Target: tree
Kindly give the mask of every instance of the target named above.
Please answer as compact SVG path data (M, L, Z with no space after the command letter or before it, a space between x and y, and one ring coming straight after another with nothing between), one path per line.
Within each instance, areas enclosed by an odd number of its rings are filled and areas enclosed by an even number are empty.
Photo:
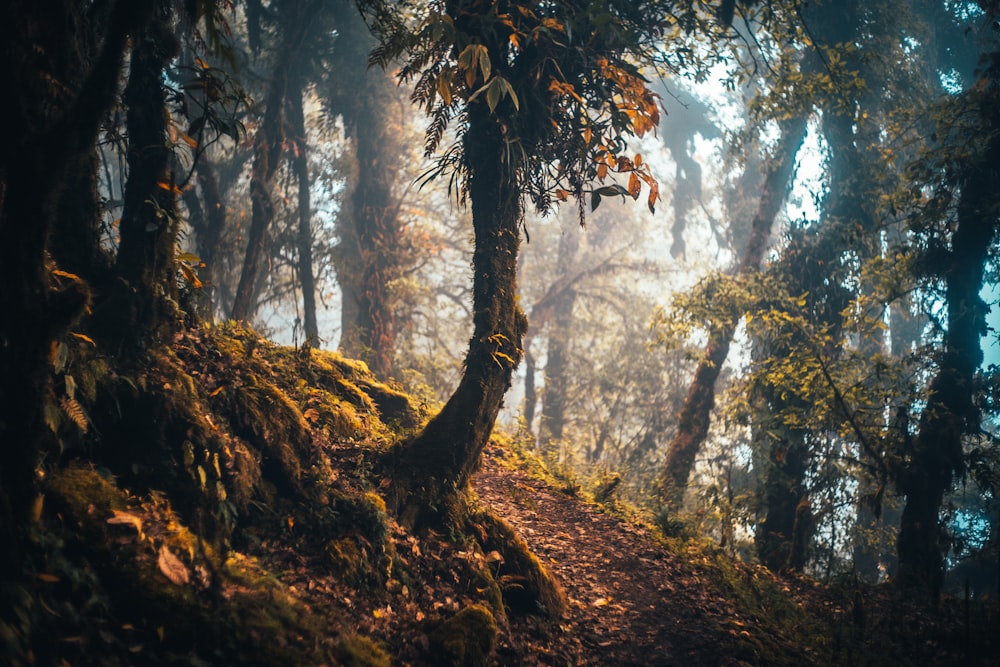
M639 196L643 182L650 186L649 207L659 198L656 185L640 157L624 156L625 136L654 130L659 116L654 96L628 56L643 59L665 21L658 3L611 2L599 9L582 2L501 6L478 0L454 0L432 4L413 28L381 4L368 8L386 45L374 57L383 65L401 54L408 58L400 73L404 79L417 78L413 99L431 112L427 151L435 151L449 122L459 115L459 142L443 155L435 175L452 168L459 174L459 192L471 202L475 243L473 258L473 332L460 385L442 409L417 436L393 451L395 502L406 522L449 517L479 460L520 357L527 322L516 301L516 268L525 196L543 210L556 198L582 201L588 184L618 173L629 177L628 187L609 185L591 190L592 208L605 196Z
M981 62L980 78L974 87L942 110L943 136L959 136L962 147L944 147L942 164L929 166L941 168L931 211L954 227L939 276L944 281L944 301L947 307L947 322L936 374L930 385L927 406L921 411L916 437L903 453L905 464L897 486L906 499L897 546L899 561L898 581L902 586L925 589L936 599L942 585L945 542L939 516L944 495L964 468L963 438L981 433L981 414L976 399L978 369L983 359L980 337L986 332L985 315L987 310L980 294L983 285L984 269L1000 223L1000 206L996 186L1000 156L1000 90L997 75L1000 70L1000 49L990 42ZM979 2L988 19L1000 17L1000 3ZM962 125L971 117L971 125Z
M164 71L178 52L178 40L173 31L173 10L167 3L157 2L154 17L146 34L133 46L128 78L123 101L127 108L128 147L127 152L128 177L124 192L124 205L120 226L120 242L115 264L116 286L110 301L100 313L105 316L101 324L108 337L121 338L113 347L124 345L129 352L138 349L142 340L151 337L161 339L177 325L176 244L180 222L177 209L177 188L172 167L172 153L168 135L168 113L163 82Z
M297 207L297 270L302 293L303 319L303 331L307 345L318 344L319 334L316 311L316 283L313 265L313 240L311 220L312 214L310 189L312 184L309 173L308 150L302 98L305 93L305 85L297 85L300 93L296 95L291 95L289 101L289 112L290 128L293 135L293 149L292 166L296 176L298 188Z
M0 7L0 36L2 40L0 85L13 96L8 108L19 131L6 133L0 141L0 245L6 254L0 264L0 308L6 314L0 327L0 405L0 537L5 545L0 562L0 620L5 642L28 644L35 608L24 580L24 547L37 488L36 465L52 438L43 413L53 391L48 359L52 343L83 314L91 295L80 277L52 266L46 255L64 191L71 179L70 168L85 162L92 151L101 119L113 101L127 41L140 34L153 9L146 3L121 2L89 4L10 2Z
M697 367L678 419L678 428L669 446L660 483L661 493L670 508L679 507L698 452L707 437L711 413L714 406L715 385L727 356L739 317L736 312L711 328L704 354ZM796 155L805 135L806 119L801 115L796 115L780 124L780 138L770 159L766 162L764 180L757 211L751 225L751 232L736 272L736 277L745 277L759 269L763 261L772 226L791 187Z
M285 106L292 95L301 95L301 90L291 90L293 78L301 64L300 59L304 57L304 45L310 30L316 30L315 14L318 4L309 0L290 0L279 14L281 25L281 42L275 55L275 64L264 101L264 115L254 139L254 156L250 180L251 222L248 230L246 251L231 313L233 319L250 320L256 311L257 285L267 245L267 234L274 215L271 187L285 148Z
M379 68L367 68L368 54L377 44L352 2L342 2L336 5L338 24L341 28L331 60L334 74L327 83L326 101L331 110L342 117L346 131L352 139L357 168L357 177L348 201L340 216L340 243L337 272L342 294L341 349L347 354L366 361L379 377L392 376L397 330L392 283L402 274L405 252L399 215L400 200L393 193L393 185L399 173L402 152L398 139L398 129L393 121L394 96L389 76Z

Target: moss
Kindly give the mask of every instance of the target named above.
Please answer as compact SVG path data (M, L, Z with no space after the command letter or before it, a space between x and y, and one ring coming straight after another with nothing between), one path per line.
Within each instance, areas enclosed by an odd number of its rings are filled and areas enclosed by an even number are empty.
M371 569L366 561L356 538L348 537L329 541L326 546L325 551L333 573L343 581L353 583L360 581L370 574Z
M355 634L344 639L337 648L336 657L346 667L389 667L391 663L388 655L379 645L369 638L364 636Z
M283 391L269 383L256 383L249 386L232 387L228 392L227 406L234 432L255 447L261 454L261 470L264 477L276 484L282 493L294 497L301 497L304 493L302 481L303 459L309 461L313 456L312 438L309 427L302 413Z
M384 500L374 493L344 494L335 496L330 505L337 522L336 529L347 536L327 542L326 553L333 567L341 573L341 578L359 583L366 580L384 582L389 575L395 555L395 549L390 538L389 521Z
M112 514L112 510L123 510L125 506L125 495L110 481L90 466L74 465L54 472L49 478L46 484L46 492L52 508L79 527L90 540L106 533L106 519Z
M488 553L496 552L500 556L496 577L506 606L514 613L540 613L558 617L566 610L566 598L562 588L537 557L531 553L526 543L506 521L488 512L480 512L469 516L469 530L479 539L482 549Z
M433 662L438 665L450 667L478 667L485 666L495 647L497 636L497 625L493 615L488 609L480 605L472 605L461 610L454 616L440 623L428 633Z

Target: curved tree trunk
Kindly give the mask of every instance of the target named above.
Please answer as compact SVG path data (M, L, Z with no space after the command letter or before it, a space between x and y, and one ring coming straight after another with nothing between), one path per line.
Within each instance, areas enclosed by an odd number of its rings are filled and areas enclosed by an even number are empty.
M521 343L528 324L516 301L519 230L522 217L522 204L518 185L502 163L504 153L502 130L482 101L469 107L469 122L464 145L468 169L468 194L471 201L475 243L473 259L473 313L474 330L465 362L465 371L457 389L442 409L416 438L394 450L393 497L403 523L412 524L450 519L458 508L458 493L466 487L490 435L513 373L522 355Z
M666 460L660 481L661 496L668 506L676 510L680 507L685 489L698 452L707 437L715 396L715 385L728 353L737 322L733 320L724 324L711 332L703 357L699 363L678 419L678 429L668 448ZM792 184L795 158L806 132L806 120L804 115L781 123L781 138L768 164L757 212L752 223L751 233L737 271L737 276L745 276L758 269L762 263L773 224Z

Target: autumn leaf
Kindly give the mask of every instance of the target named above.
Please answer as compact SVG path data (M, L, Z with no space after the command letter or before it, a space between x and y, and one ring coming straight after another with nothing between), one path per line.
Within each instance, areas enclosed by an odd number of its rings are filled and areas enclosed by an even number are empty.
M160 549L157 563L160 570L171 582L179 586L188 584L190 581L190 574L187 568L182 561L178 558L164 545Z

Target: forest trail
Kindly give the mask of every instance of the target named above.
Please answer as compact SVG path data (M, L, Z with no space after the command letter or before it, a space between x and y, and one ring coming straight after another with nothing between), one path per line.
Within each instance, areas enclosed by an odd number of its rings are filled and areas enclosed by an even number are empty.
M761 632L752 618L741 617L733 604L707 585L695 569L685 566L680 559L658 544L642 529L592 507L519 470L513 470L498 460L504 453L493 445L484 454L482 468L472 484L483 502L513 525L534 552L557 577L569 600L564 617L556 624L544 624L531 617L512 617L508 643L500 642L494 665L600 665L637 666L708 665L737 667L756 663L755 656L746 655L750 633ZM802 656L801 665L810 663L808 656ZM522 646L510 646L511 637Z

